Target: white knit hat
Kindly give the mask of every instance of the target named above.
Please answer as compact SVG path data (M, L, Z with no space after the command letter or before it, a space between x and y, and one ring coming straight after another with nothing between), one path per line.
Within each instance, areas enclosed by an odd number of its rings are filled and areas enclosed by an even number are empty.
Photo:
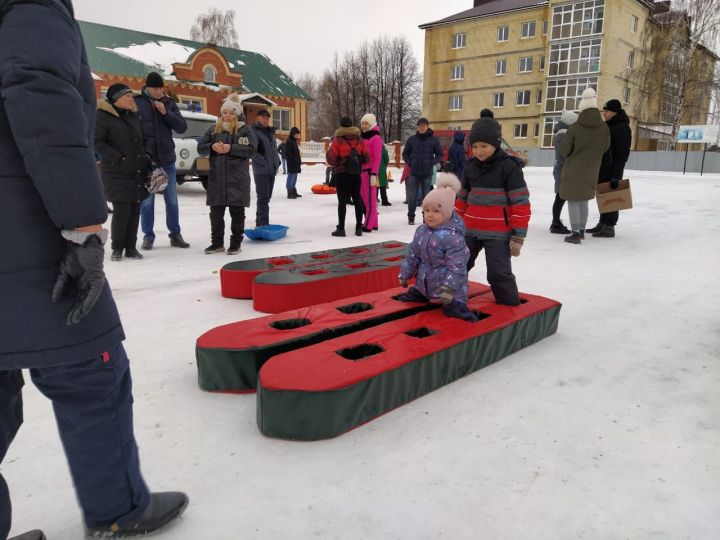
M366 113L361 119L360 123L366 122L368 123L370 127L374 127L377 123L376 117L374 114L370 113Z
M243 108L239 94L233 93L227 96L227 97L222 103L220 112L227 111L234 111L239 120L243 114Z
M441 213L446 223L451 217L457 194L461 188L461 184L456 175L449 173L437 173L437 184L436 188L429 192L423 200L422 205L423 209L428 208L433 209Z
M596 91L589 87L583 91L582 95L581 100L578 106L578 110L582 111L589 108L597 108L598 104L597 103Z
M577 121L578 117L577 113L569 110L563 110L561 114L560 121L564 123L569 126Z

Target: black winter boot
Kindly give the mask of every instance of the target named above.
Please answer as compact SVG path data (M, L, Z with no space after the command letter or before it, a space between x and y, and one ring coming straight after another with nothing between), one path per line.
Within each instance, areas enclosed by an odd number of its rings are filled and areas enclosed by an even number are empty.
M593 233L592 236L595 237L607 238L611 238L615 237L614 226L606 225L603 224L601 229L598 231Z
M189 502L188 496L180 492L163 492L159 493L152 493L149 506L136 522L123 525L112 523L105 525L86 529L86 538L100 538L105 539L124 538L148 535L162 529L181 515L186 508Z
M123 257L123 250L119 249L120 250L112 250L111 257L111 261L121 261Z
M14 537L7 539L10 540L46 540L46 537L42 531L38 530L33 530Z
M572 231L572 234L564 238L564 241L567 242L575 244L580 244L582 240L582 235L581 231Z
M169 235L171 247L185 248L189 248L190 244L185 241L180 233Z
M241 242L231 240L227 251L227 255L235 255L241 252Z
M295 190L289 189L288 188L288 193L287 198L290 199L296 199L297 197L295 194Z
M336 227L336 230L331 233L332 236L337 237L345 237L346 235L344 228Z
M591 233L595 233L601 230L603 226L603 224L602 223L598 223L595 227L588 229L586 229L586 232Z
M560 221L553 221L550 227L550 232L554 234L569 234L572 232Z
M300 198L303 196L299 194L298 193L296 188L295 188L292 190L295 198Z
M126 249L125 252L125 257L129 259L136 259L138 260L143 258L142 254L135 248L130 248L132 249Z
M357 225L355 229L355 235L358 236L362 236L363 229L361 225Z

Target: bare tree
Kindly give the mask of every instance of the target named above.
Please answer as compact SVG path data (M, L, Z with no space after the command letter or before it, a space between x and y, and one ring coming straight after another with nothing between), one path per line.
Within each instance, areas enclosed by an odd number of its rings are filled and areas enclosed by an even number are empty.
M210 8L207 14L202 14L198 15L190 31L191 39L196 41L234 48L239 48L237 31L235 25L235 20L236 14L234 10L229 10L224 13L216 8Z

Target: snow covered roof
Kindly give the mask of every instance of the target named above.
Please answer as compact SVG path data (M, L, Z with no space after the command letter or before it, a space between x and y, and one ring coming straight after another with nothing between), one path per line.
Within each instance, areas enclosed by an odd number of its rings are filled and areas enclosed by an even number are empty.
M208 45L189 40L153 34L88 22L80 21L79 23L85 42L91 69L97 73L109 73L144 78L149 71L158 71L169 79L173 78L173 63L186 63L195 51ZM231 67L243 74L243 85L250 93L269 94L278 96L310 99L309 95L264 54L218 46L217 50L223 54Z

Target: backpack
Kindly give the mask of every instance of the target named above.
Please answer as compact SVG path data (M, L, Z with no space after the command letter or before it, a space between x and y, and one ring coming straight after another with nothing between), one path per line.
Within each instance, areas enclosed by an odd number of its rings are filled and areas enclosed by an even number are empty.
M345 170L347 174L352 175L360 175L362 171L362 159L360 155L357 151L357 143L354 147L346 137L345 139L349 145L351 149L346 161Z

